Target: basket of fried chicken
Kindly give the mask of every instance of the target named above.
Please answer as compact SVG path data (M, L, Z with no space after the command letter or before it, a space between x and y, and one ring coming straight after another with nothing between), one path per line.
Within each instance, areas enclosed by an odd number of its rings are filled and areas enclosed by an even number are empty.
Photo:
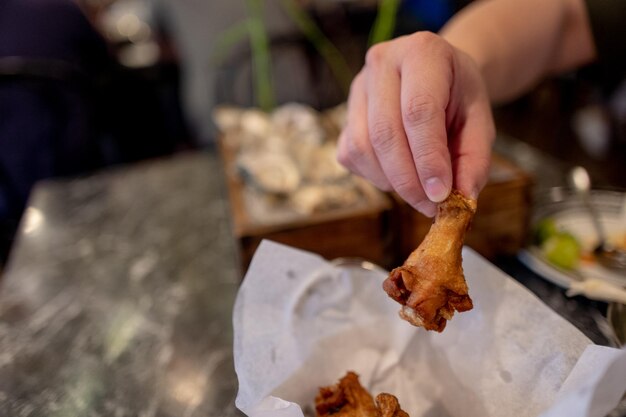
M402 265L387 272L365 259L324 259L318 255L265 240L257 250L238 293L234 309L234 359L239 384L236 406L249 417L328 417L487 417L492 416L541 417L580 417L605 416L616 407L626 390L626 350L595 345L579 330L548 307L531 292L462 243L476 209L476 202L454 191L439 207L428 235Z

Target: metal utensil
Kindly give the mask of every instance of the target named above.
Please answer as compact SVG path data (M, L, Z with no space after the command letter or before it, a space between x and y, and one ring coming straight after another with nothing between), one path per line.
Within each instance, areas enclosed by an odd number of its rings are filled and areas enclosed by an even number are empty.
M585 207L589 213L594 227L598 236L598 244L594 250L594 254L599 263L604 266L611 269L622 272L626 272L626 251L613 247L607 240L605 231L599 219L598 214L593 205L590 198L591 182L590 177L586 169L580 166L576 166L569 173L569 181L570 185L581 199Z
M610 303L607 310L607 319L616 347L626 346L626 305L619 303Z

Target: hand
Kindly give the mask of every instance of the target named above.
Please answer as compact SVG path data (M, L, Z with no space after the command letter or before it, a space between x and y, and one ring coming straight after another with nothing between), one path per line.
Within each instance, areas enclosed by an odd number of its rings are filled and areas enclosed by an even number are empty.
M414 34L376 45L368 51L365 66L353 81L348 102L348 121L339 139L338 160L351 171L368 179L381 190L389 191L394 190L415 209L430 217L436 213L436 203L443 201L449 194L453 185L467 197L476 198L487 181L492 143L495 137L495 132L488 95L478 67L470 57L433 33L419 32Z

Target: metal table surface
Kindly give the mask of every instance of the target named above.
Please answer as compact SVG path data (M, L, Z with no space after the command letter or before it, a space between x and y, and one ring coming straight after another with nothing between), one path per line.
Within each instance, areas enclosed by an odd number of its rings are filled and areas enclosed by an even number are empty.
M235 408L236 377L233 369L231 311L240 277L235 244L232 237L220 163L215 156L200 152L108 171L84 179L44 182L34 190L28 212L1 283L0 298L0 416L164 416L219 416L240 415Z
M211 153L196 153L110 170L82 179L43 182L35 190L0 287L0 416L110 416L114 417L223 416L242 415L235 409L236 377L233 369L231 312L241 273L230 222L228 202L219 160ZM494 263L533 291L557 312L567 318L598 344L608 343L595 320L603 314L607 305L580 298L568 299L562 290L529 271L515 258L500 258ZM514 149L517 156L530 158L529 153ZM555 168L553 163L534 166Z

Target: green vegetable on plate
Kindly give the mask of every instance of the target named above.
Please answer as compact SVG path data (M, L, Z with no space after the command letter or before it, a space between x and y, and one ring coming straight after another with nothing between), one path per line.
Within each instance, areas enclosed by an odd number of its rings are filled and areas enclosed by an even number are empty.
M550 217L547 217L538 222L535 226L533 236L535 244L539 247L547 260L554 265L564 269L572 270L577 268L579 264L581 253L581 246L575 236L565 231L559 230L554 219Z
M534 242L538 245L542 244L550 237L559 233L559 231L557 228L555 220L553 218L547 217L538 222L535 227L534 234Z
M565 232L558 232L547 238L541 245L541 250L548 261L557 266L568 270L575 269L578 267L581 254L581 246L577 239L569 233Z

